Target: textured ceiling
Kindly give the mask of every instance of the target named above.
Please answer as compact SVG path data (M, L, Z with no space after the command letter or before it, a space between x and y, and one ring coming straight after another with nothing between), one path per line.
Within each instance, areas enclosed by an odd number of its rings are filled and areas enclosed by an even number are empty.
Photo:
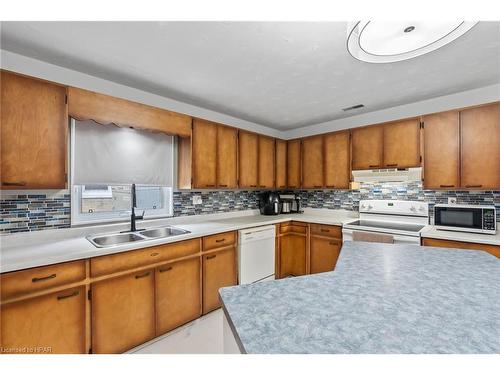
M346 50L347 23L341 22L315 23L265 22L2 22L1 48L79 71L281 130L296 128L484 86L500 82L500 22L481 22L466 35L439 50L411 60L389 64L368 64L353 59ZM340 109L362 103L365 109L345 113Z

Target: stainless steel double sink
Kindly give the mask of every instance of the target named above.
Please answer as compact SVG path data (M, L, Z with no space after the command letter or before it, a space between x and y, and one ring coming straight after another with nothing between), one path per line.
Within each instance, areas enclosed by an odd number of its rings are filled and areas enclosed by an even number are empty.
M86 237L95 247L102 248L109 247L140 241L144 241L162 238L166 238L180 235L190 233L189 231L170 226L161 227L139 230L136 232L127 232L95 235Z

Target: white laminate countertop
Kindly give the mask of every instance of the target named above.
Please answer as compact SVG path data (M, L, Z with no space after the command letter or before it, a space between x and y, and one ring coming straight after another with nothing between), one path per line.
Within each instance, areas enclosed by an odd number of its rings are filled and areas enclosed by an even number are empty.
M190 231L190 233L173 237L129 243L105 248L97 248L87 240L85 236L108 233L116 233L127 229L128 225L124 223L80 228L59 229L28 233L0 236L0 273L88 258L180 241L225 232L278 223L293 220L314 223L334 225L341 225L358 217L357 212L342 210L320 209L305 209L303 214L292 214L272 216L261 216L257 210L253 210L223 214L213 214L173 218L138 222L138 228L147 228L170 225Z
M500 231L497 230L496 234L484 234L465 232L454 231L444 230L439 230L433 225L428 225L420 232L422 238L428 238L448 240L465 242L486 244L491 245L495 245L500 246Z

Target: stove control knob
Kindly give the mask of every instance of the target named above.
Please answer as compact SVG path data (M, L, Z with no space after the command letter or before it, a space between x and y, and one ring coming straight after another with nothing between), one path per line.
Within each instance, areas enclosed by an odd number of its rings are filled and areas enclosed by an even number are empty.
M411 206L410 209L412 212L415 212L416 210L415 206Z
M361 209L365 209L366 207L363 203L361 206Z
M368 208L369 210L373 208L373 206L372 205L368 205Z
M419 211L423 211L421 212L425 211L425 210L424 206L420 206L419 209Z

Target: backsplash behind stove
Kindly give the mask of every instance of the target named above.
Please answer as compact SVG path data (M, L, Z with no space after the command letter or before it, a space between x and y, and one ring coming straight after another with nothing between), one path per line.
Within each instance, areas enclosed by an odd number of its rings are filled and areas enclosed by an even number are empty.
M337 209L358 210L360 200L367 199L391 199L427 201L430 205L430 213L433 218L433 206L438 203L447 203L448 197L457 197L457 203L495 205L500 213L500 191L443 191L423 190L421 182L379 183L362 184L359 190L295 190L302 197L303 207ZM71 200L68 190L49 192L11 193L3 191L0 200L0 234L5 234L59 228L68 228L70 224L70 206ZM196 215L248 210L258 208L258 191L238 190L228 191L180 191L174 192L173 202L174 216ZM201 195L203 203L199 205L192 205L192 195Z

